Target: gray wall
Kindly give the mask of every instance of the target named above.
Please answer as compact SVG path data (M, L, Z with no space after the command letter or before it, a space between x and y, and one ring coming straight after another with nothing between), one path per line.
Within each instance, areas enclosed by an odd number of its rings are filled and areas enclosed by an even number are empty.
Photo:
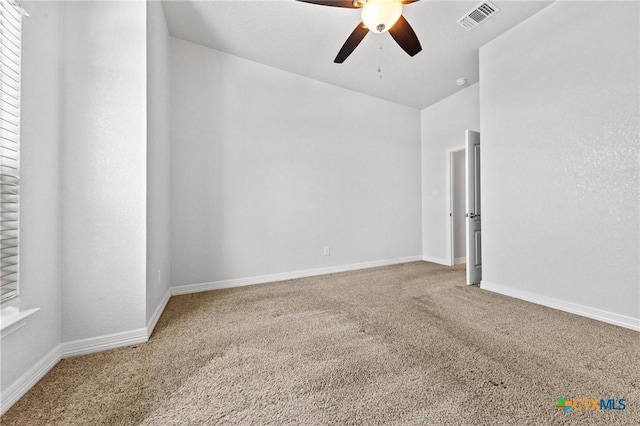
M159 306L170 286L170 179L169 40L161 4L153 2L38 2L23 27L21 248L21 309L40 308L21 328L2 339L2 378L3 409L46 369L51 367L65 350L64 345L81 339L99 339L121 332L135 332L138 339L146 334L145 325ZM157 270L163 271L160 283L157 278Z
M62 180L62 332L64 342L145 328L146 202L146 7L144 2L64 2L64 76Z
M480 52L480 106L482 117L483 287L569 309L576 309L596 317L638 326L639 310L639 164L640 134L639 2L555 2L534 16L483 47Z
M161 2L152 1L147 3L147 245L146 300L146 323L148 324L169 289L171 276L170 225L170 87L169 36Z
M172 261L173 285L191 284L420 255L420 112L416 110L363 95L179 40L171 39L172 89ZM331 246L331 256L323 256L324 246Z
M24 327L3 338L1 342L1 387L3 394L9 386L52 350L56 350L60 344L60 275L59 252L60 237L58 224L60 203L59 168L60 126L59 118L62 35L62 5L57 2L41 2L33 11L31 17L23 19L21 127L21 207L20 297L23 309L39 307L40 311L28 318Z
M448 262L447 241L450 237L447 232L447 222L449 218L449 207L447 202L446 165L448 158L446 154L447 149L464 145L466 129L479 131L480 126L479 107L479 84L477 83L421 111L422 169L422 248L424 260L445 264Z

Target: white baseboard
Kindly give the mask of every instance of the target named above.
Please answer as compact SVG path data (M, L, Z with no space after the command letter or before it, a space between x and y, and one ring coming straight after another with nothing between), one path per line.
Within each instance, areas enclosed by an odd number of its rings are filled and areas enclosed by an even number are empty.
M367 262L314 269L250 277L184 285L171 287L171 295L189 294L199 292L266 283L315 276L370 268L418 261L422 260L422 256L412 256L408 257Z
M58 345L42 358L4 391L0 399L1 406L0 411L0 415L2 415L25 394L43 377L61 360L61 346Z
M157 323L169 300L171 296L171 289L169 288L163 297L163 298L154 312L152 316L149 320L147 324L147 339L150 337Z
M446 266L450 266L448 259L440 258L425 255L421 257L423 261L434 263Z
M526 291L509 287L503 285L492 283L482 280L479 288L486 290L552 308L582 316L615 325L631 329L636 331L640 331L640 318L636 318L618 314L550 297L540 295Z
M454 263L455 264L465 264L466 262L466 257L457 257L459 258L455 258Z
M0 416L4 413L25 394L48 372L63 358L67 358L94 353L117 348L146 342L151 334L171 295L170 290L168 290L145 328L91 338L83 339L64 343L55 348L33 366L24 374L4 391L0 399Z
M66 342L62 344L62 358L67 358L94 353L131 345L143 343L148 340L147 331L147 327L133 330L90 338Z

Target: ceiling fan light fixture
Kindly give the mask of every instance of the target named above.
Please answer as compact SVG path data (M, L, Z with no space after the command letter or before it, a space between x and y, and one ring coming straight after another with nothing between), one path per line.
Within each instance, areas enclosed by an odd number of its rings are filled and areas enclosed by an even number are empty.
M364 24L371 32L382 33L389 30L399 19L402 14L403 5L399 0L368 0L362 8L361 15L361 19Z

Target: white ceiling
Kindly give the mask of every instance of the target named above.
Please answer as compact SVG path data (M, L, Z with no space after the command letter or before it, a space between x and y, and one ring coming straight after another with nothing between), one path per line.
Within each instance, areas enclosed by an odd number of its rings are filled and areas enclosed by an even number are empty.
M290 0L191 0L169 1L164 0L164 9L171 36L192 42L287 71L394 102L421 109L435 103L459 90L455 82L459 77L466 77L470 85L478 81L478 48L548 5L551 1L491 1L502 10L470 32L456 24L457 20L477 5L480 1L440 1L424 0L405 6L403 14L415 31L424 49L412 59L398 46L388 33L379 34L369 33L344 64L334 64L333 60L344 42L360 21L360 10L321 6Z

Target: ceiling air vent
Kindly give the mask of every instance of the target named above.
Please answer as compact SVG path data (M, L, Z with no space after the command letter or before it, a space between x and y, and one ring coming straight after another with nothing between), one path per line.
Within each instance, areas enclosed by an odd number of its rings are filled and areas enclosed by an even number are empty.
M491 16L500 11L500 9L493 4L487 1L481 3L471 10L456 22L460 25L466 29L470 31L477 27L481 23Z

